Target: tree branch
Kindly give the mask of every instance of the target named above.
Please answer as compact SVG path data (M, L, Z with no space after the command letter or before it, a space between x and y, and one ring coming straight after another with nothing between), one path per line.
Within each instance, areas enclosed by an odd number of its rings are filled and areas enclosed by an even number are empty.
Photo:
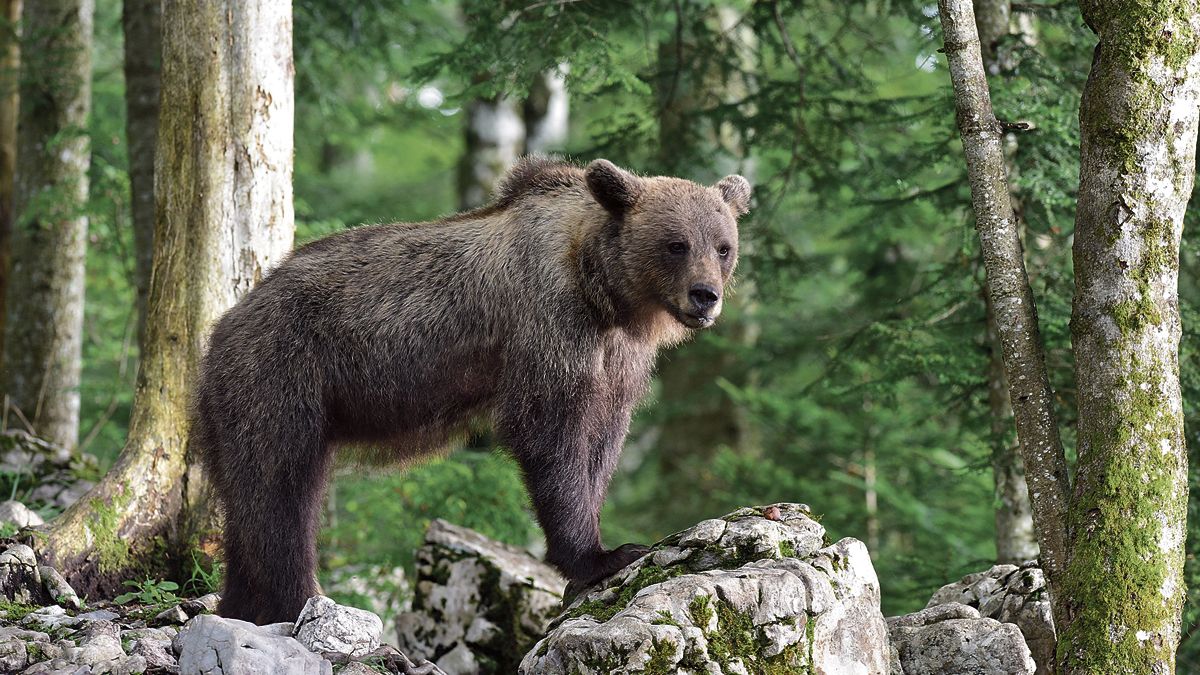
M939 12L955 96L957 122L965 153L978 234L983 255L991 302L994 308L1006 374L1011 386L1010 397L1028 479L1041 554L1041 563L1053 590L1066 564L1066 516L1070 492L1066 461L1055 415L1036 312L1010 198L1001 127L992 108L971 0L939 0Z

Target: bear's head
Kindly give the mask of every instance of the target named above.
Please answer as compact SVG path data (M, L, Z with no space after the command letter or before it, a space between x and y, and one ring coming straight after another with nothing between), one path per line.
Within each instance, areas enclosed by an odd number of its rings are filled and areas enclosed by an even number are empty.
M663 177L643 178L623 170L604 159L590 162L585 171L588 189L599 204L610 214L619 256L621 283L626 298L640 307L656 307L664 310L687 328L696 329L711 327L721 312L726 288L736 265L738 249L737 218L748 212L751 188L744 176L728 175L711 188L683 179Z

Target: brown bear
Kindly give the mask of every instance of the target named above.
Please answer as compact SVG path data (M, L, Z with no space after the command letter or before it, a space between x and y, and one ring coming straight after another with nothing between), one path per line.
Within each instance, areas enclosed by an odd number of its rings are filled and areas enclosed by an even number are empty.
M225 587L220 614L261 624L294 620L308 597L315 595L316 541L323 496L335 448L367 446L390 459L405 460L437 452L480 419L488 422L519 463L548 547L547 560L578 586L609 576L647 551L636 544L605 551L601 543L598 515L635 406L647 391L656 351L714 323L737 259L737 217L747 212L751 188L742 176L727 176L712 188L671 177L641 178L601 159L580 167L548 158L526 158L507 174L492 205L435 222L365 226L329 236L299 248L217 322L201 365L195 400L194 439L224 512Z

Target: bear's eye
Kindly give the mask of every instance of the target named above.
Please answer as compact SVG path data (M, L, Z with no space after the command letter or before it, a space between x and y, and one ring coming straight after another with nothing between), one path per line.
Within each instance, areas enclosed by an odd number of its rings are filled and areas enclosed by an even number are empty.
M685 253L687 250L687 245L682 242L672 242L668 244L667 248L669 252L676 255Z
M727 245L722 245L718 247L717 252L721 258L727 257L730 251L730 247Z

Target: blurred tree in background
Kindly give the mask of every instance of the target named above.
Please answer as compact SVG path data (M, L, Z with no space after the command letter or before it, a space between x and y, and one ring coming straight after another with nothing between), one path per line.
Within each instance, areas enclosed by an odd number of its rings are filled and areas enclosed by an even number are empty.
M527 144L551 73L563 74L570 103L567 137L549 145L582 162L600 156L647 173L667 172L706 182L737 169L754 177L756 207L742 225L744 248L733 303L717 327L663 357L653 400L639 413L603 517L607 542L648 541L743 504L801 500L812 505L833 537L854 536L868 542L881 581L886 615L914 609L940 584L1009 556L998 550L994 458L1015 440L988 392L993 382L981 267L935 6L914 1L654 0L643 2L295 0L297 243L364 222L428 220L457 210L465 195L458 178L479 134L480 103L506 100ZM1076 410L1068 326L1072 298L1071 249L1078 178L1079 100L1095 40L1072 2L1009 4L1009 28L988 41L998 62L990 82L999 119L1031 123L1010 145L1014 185L1064 443L1073 453ZM119 0L96 0L92 90L90 189L80 446L111 461L125 441L137 349L137 265L131 201ZM538 539L515 465L479 437L469 450L400 474L342 470L330 501L323 558L328 568L349 564L408 565L429 520L440 516L521 546ZM1200 374L1196 359L1198 248L1185 238L1181 253L1182 375L1187 429L1196 429ZM1178 665L1200 669L1200 603L1190 602ZM1200 583L1200 569L1189 555L1188 580ZM1197 226L1196 204L1187 212L1187 228Z

